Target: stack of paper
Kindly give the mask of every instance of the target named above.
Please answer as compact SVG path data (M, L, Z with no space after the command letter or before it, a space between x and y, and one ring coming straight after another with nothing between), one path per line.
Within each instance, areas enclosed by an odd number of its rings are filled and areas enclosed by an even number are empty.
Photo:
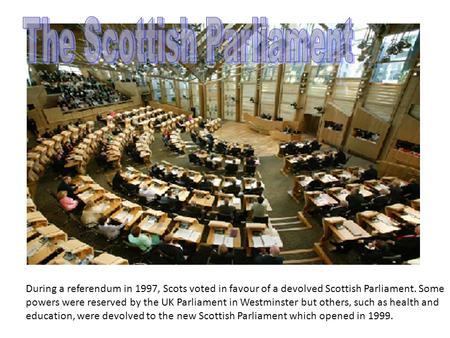
M259 248L264 247L264 246L261 236L254 236L253 239L253 247L255 248Z

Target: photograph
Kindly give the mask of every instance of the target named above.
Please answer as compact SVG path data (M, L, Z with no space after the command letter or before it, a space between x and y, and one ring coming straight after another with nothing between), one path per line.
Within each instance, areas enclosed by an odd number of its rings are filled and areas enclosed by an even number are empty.
M47 17L22 17L27 55L16 55L27 60L26 107L17 102L17 112L26 108L26 159L27 201L26 265L401 265L420 265L420 23L363 23L357 17L341 22L278 23L266 17L249 17L246 23L232 23L213 16L201 21L181 17L176 20L157 17L119 23L103 22L92 15L76 23L51 22Z

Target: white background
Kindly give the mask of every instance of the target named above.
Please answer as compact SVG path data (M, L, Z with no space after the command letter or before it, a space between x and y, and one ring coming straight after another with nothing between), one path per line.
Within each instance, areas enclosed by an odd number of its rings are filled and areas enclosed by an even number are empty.
M448 10L429 2L410 1L402 3L395 1L309 1L254 3L242 1L165 1L159 2L101 1L46 2L40 0L32 2L10 1L8 10L3 6L1 41L1 148L2 160L1 167L2 249L1 306L0 329L14 336L29 334L35 337L54 336L75 337L142 335L159 334L184 337L262 335L299 335L366 337L404 335L408 337L422 337L432 330L442 337L448 336L449 295L442 297L440 309L396 311L398 320L386 322L341 322L325 324L316 322L178 322L148 323L112 322L104 323L28 322L24 321L25 284L68 283L99 283L108 282L112 284L157 282L174 284L178 282L211 284L216 282L298 284L309 283L397 283L408 284L412 282L449 287L447 258L449 233L448 214L448 164L442 161L448 157L448 137L450 130L448 103L448 43L444 24ZM169 22L178 22L180 16L186 16L190 22L205 22L206 16L218 16L225 22L249 22L252 16L267 16L270 23L343 22L350 16L355 23L412 23L421 22L421 98L422 197L421 210L422 224L422 254L420 266L188 266L136 266L130 267L94 266L26 266L25 233L26 85L27 70L26 57L26 34L22 27L22 16L48 16L52 22L80 23L91 15L96 16L102 23L111 22L134 23L142 16L146 21L151 17L162 16Z

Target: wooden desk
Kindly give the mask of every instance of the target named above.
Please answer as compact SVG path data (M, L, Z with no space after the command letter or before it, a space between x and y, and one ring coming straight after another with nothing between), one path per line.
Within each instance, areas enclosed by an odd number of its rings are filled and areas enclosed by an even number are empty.
M205 176L207 180L211 182L212 183L215 190L218 190L220 187L222 183L222 179L216 175L212 174L206 174Z
M103 196L106 192L102 187L97 184L90 184L88 188L81 193L80 192L77 196L82 202L86 204L90 201L94 202L102 198Z
M374 194L369 190L362 184L356 183L351 183L346 185L347 190L351 191L352 190L355 188L359 188L359 192L365 199L369 199L373 197Z
M112 255L108 253L105 252L94 258L91 262L91 264L96 265L128 265L128 260L124 259L124 258Z
M354 181L358 179L358 177L354 175L349 171L344 169L334 169L330 171L331 174L338 178L340 182L345 183Z
M190 170L187 173L187 175L193 182L197 184L203 179L203 175L199 172Z
M36 206L34 202L31 198L27 198L27 213L37 211L37 210Z
M420 225L420 211L414 209L410 207L400 203L395 204L390 206L386 206L385 211L386 215L388 215L388 216L410 224L415 225Z
M108 217L121 206L121 198L111 193L107 193L105 194L104 194L101 200L96 203L93 207L93 209L97 212L101 214L105 217Z
M172 221L172 219L168 217L166 213L158 210L149 209L144 211L142 219L138 226L144 232L157 235L162 237L164 235Z
M169 188L169 184L167 182L157 179L153 178L150 183L148 187L155 191L155 193L159 196L161 196L165 194Z
M293 165L299 162L305 162L314 156L307 154L299 154L301 155L292 156L294 155L286 156L284 159L284 165L282 171L287 174L291 172Z
M222 189L230 186L233 185L239 186L241 189L242 185L242 180L238 179L235 177L224 177L223 180L222 185Z
M320 208L337 205L339 202L327 194L319 191L305 191L304 194L305 205L303 211L307 212L309 210L312 208Z
M178 199L181 202L185 202L188 198L190 194L190 193L187 189L187 188L174 184L171 184L168 191L171 191L175 197L176 195Z
M371 234L373 235L390 233L391 232L397 231L400 229L400 225L398 222L382 213L376 211L372 211L367 211L361 212L356 215L357 223L362 226L366 224L372 228Z
M363 182L363 184L367 186L370 189L378 193L379 193L383 190L390 192L390 190L388 186L384 184L379 180L368 180Z
M213 206L215 200L215 196L211 195L209 192L200 190L194 190L191 198L189 202L190 204L194 204L205 207L210 208Z
M242 202L241 198L237 197L236 198L233 194L219 193L217 195L217 205L216 203L217 208L224 204L225 199L228 198L230 203L229 204L230 206L234 206L236 209L237 210L241 210L242 208Z
M28 212L27 215L27 224L28 224L33 227L36 228L49 225L48 224L48 220L44 217L42 213L38 211L34 211L32 212Z
M279 235L277 231L273 228L268 228L265 224L259 223L246 223L247 241L247 255L250 256L253 248L269 248L272 246L276 246L282 249L283 244Z
M394 176L385 176L380 179L380 181L383 183L387 185L395 182L399 184L400 188L401 187L408 185L408 182L399 178L398 178Z
M74 239L67 241L60 241L57 246L64 251L48 263L48 264L53 265L75 265L80 264L82 260L86 258L88 259L94 256L94 248L76 239Z
M206 243L208 245L221 245L223 244L229 248L241 248L241 237L239 228L234 228L230 223L218 221L210 221L208 225L209 225L209 231ZM235 236L233 238L230 234Z
M299 175L294 177L294 186L292 192L293 195L298 201L302 195L302 193L306 188L313 180L314 179L310 176L303 175Z
M255 178L251 177L249 178L243 178L243 182L244 190L251 190L257 188L257 183L259 181ZM262 186L264 189L264 185L260 180L261 184L261 188Z
M142 209L139 205L132 203L128 201L122 201L122 207L118 209L115 213L112 214L111 219L122 224L124 224L125 230L130 229L133 225L142 215Z
M321 239L321 244L325 241L332 235L340 242L357 240L371 237L371 235L367 232L364 229L354 222L346 219L342 217L328 217L322 219L323 229L324 233Z
M178 216L173 220L176 222L173 229L172 229L171 233L174 239L181 240L192 243L199 244L201 240L204 229L204 225L200 224L197 219L189 217L182 216Z
M63 231L54 225L50 225L34 229L35 233L38 237L33 239L27 243L27 264L39 264L57 251L58 249L57 243L60 241L67 241L67 234Z
M313 175L313 179L314 179L318 178L323 184L328 185L326 184L331 184L339 181L339 179L332 175L324 172L319 172L314 174Z

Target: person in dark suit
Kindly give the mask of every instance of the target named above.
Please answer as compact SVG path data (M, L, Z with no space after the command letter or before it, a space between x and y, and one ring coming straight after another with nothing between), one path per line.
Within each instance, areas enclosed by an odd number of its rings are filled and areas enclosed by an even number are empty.
M410 200L416 199L420 197L420 186L414 178L410 179L407 185L402 188L403 195Z
M405 235L397 237L395 241L391 242L392 246L392 251L396 253L401 255L403 260L408 260L420 257L420 227L419 225L415 227L413 234Z
M70 176L64 176L62 181L60 183L57 188L57 192L63 191L67 191L67 196L73 199L76 199L75 191L76 189L74 185L72 184L72 180Z
M188 189L192 188L194 184L193 180L188 176L186 172L184 172L179 181L180 185L181 185L187 188Z
M264 252L258 254L255 258L255 264L283 264L283 257L279 256L280 252L280 249L276 246L272 246L271 248L270 246L269 254L268 254Z
M361 181L376 179L378 178L378 173L377 171L372 164L370 164L368 169L365 170L362 174L360 180L361 178Z
M228 198L224 198L224 203L220 206L218 208L219 215L229 216L234 217L236 210L236 208L228 203L230 202Z
M262 183L261 181L257 181L256 183L256 187L255 188L250 190L251 194L257 195L261 196L262 195L264 191L264 186L263 188Z
M364 198L360 192L358 187L352 189L351 193L346 197L346 200L348 204L349 209L353 212L356 213L362 210L362 206L364 202Z
M161 197L160 201L160 205L161 205L164 211L170 211L168 212L174 211L177 205L177 199L173 196L173 192L169 190L167 194Z
M185 262L184 253L183 247L179 244L177 240L176 241L170 233L164 237L164 242L160 243L157 247L157 251L158 251L161 257L167 259L170 263L181 264Z
M233 257L232 253L230 253L227 247L223 244L218 247L218 250L213 252L210 258L209 263L212 264L232 264L233 262Z
M403 195L403 192L398 182L395 181L391 183L389 187L390 192L389 196L390 202L394 204L397 203L401 203L405 202L405 199Z
M339 149L339 151L335 154L334 161L334 165L336 166L345 164L347 159L345 153L341 150L343 149Z
M309 191L323 190L324 189L324 185L322 181L321 182L319 178L315 178L307 185L306 190Z
M200 190L208 191L212 193L214 189L213 183L206 178L202 178L204 179L199 183L198 188Z
M186 206L185 213L190 217L197 218L198 220L202 219L202 209L203 208L199 207L195 202Z

